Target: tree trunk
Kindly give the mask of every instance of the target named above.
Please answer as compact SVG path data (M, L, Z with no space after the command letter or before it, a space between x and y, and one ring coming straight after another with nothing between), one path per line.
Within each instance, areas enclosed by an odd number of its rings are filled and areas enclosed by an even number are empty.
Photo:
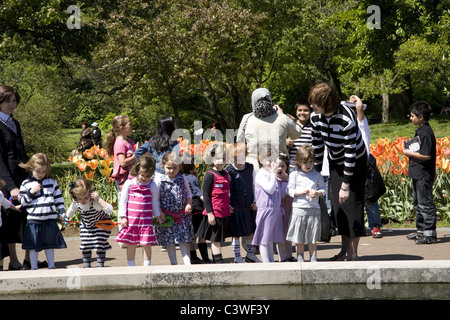
M382 123L389 123L389 94L386 86L385 81L384 75L380 75L380 83L382 99Z

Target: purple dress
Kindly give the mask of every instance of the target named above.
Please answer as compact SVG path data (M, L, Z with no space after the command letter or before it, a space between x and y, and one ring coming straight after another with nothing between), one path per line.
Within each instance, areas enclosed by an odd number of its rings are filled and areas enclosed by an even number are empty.
M256 227L252 243L254 245L267 245L271 242L281 242L285 241L283 223L283 215L284 213L280 202L285 195L287 181L280 181L276 178L276 174L270 174L266 169L260 169L255 179L255 201L257 206ZM263 189L274 191L270 194Z

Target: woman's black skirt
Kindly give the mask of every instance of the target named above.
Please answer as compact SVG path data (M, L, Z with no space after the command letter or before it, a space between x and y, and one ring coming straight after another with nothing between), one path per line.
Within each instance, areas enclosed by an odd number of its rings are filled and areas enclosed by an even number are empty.
M356 238L365 235L364 218L364 197L366 177L367 160L367 156L365 155L357 159L355 165L353 175L350 180L349 194L349 198L342 204L339 203L339 193L344 175L344 165L339 165L330 161L330 181L329 185L334 218L336 222L339 234L352 238Z

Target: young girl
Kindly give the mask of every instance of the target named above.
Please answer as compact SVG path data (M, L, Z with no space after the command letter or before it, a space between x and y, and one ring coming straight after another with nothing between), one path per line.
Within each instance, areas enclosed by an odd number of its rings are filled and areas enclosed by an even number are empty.
M202 213L204 209L203 194L200 183L197 177L197 172L195 171L195 167L194 162L182 164L182 171L188 183L190 190L192 194L192 215L191 213L193 227L194 231L194 242L190 246L190 252L191 264L198 264L211 262L210 261L207 248L206 240L201 238L197 237L198 228L202 220ZM198 258L196 250L196 242L202 258L203 259Z
M294 198L293 203L293 207L291 219L286 239L297 243L297 262L304 262L304 244L307 243L311 262L317 262L317 243L320 239L320 224L321 220L320 213L319 197L325 196L326 188L323 178L319 172L313 170L314 160L314 151L311 145L303 145L297 151L295 162L298 171L291 172L289 176L288 191L289 195Z
M38 257L39 251L44 250L47 258L49 269L54 269L54 249L61 249L67 247L62 235L56 223L59 211L61 215L65 213L64 200L56 180L52 178L51 173L50 161L46 155L42 153L37 153L31 157L27 163L19 165L30 173L32 176L24 180L20 188L19 199L23 207L28 213L26 225L23 234L23 241L22 248L25 250L30 250L30 261L32 270L38 269Z
M91 267L91 260L92 250L96 250L97 256L97 267L103 267L107 250L111 249L111 245L107 242L112 231L96 227L97 221L111 219L110 215L113 211L113 206L100 198L97 192L93 191L91 183L85 179L79 179L69 184L72 202L63 218L67 217L69 220L79 210L81 218L80 229L80 235L81 241L80 250L82 253L83 264L85 268Z
M179 172L180 165L176 163L176 154L172 151L165 154L162 159L162 165L165 171L165 175L157 182L160 190L160 203L162 220L165 221L165 214L173 217L174 221L172 225L168 227L156 226L156 236L159 244L166 246L171 265L177 264L176 251L175 244L179 244L184 264L190 266L190 244L194 242L194 233L192 221L190 215L192 211L192 195L187 181L183 174Z
M10 254L8 247L8 244L4 236L2 225L2 221L1 214L0 215L0 271L4 270L3 269L3 260L4 258L9 256ZM0 193L0 210L2 207L6 209L10 208L20 212L20 210L11 204L4 196L3 192L1 190ZM0 180L0 190L4 188L6 184L4 180Z
M230 177L230 204L232 213L231 216L231 229L233 234L232 245L235 256L234 263L242 263L244 262L241 256L239 238L242 237L243 246L247 253L244 261L250 262L260 262L254 252L254 247L251 245L245 245L246 242L251 243L252 237L256 227L256 207L254 193L254 187L255 171L252 164L245 162L246 151L246 147L245 143L235 143L233 150L233 158L234 160L232 165L227 166L226 170Z
M257 209L256 224L256 228L253 240L253 245L259 245L260 254L264 263L274 262L273 243L283 242L285 239L283 236L283 222L281 205L281 201L285 196L287 181L282 179L277 179L277 174L280 160L272 156L273 155L269 144L266 149L264 145L260 147L258 158L261 167L256 176L255 181L255 196Z
M282 214L283 224L283 231L284 239L286 239L288 229L291 215L293 198L287 194L281 201L281 206L283 210L283 216ZM292 255L292 242L287 240L278 243L277 247L279 259L280 262L292 261L297 261ZM278 160L277 180L282 181L286 181L288 178L288 173L290 162L287 156L283 155L279 155Z
M127 244L127 254L128 266L135 266L135 254L137 245L142 246L144 253L144 266L151 266L151 245L156 245L157 243L153 226L153 217L156 217L157 222L162 223L163 221L160 215L159 204L159 192L158 187L155 182L151 179L155 170L155 160L151 154L147 153L140 157L138 161L133 167L130 173L135 177L124 182L120 198L118 217L120 220L122 228L114 241Z
M198 231L198 236L207 240L211 241L211 246L214 263L223 263L221 248L221 243L227 237L232 237L231 225L230 196L229 198L230 180L228 173L224 170L225 162L225 146L221 143L214 143L206 154L206 163L212 164L212 168L205 173L203 184L203 192L205 208L203 212L203 218Z
M128 136L132 134L132 126L130 118L125 115L118 115L112 119L112 127L107 137L107 148L108 154L114 156L114 164L111 179L115 181L119 192L120 192L125 182L128 178L130 168L133 166L135 159L133 141Z

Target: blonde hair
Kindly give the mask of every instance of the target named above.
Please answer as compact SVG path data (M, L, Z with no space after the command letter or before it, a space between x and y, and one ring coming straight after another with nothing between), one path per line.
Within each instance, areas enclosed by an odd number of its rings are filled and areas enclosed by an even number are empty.
M89 192L89 193L93 192L93 188L91 182L83 178L81 178L76 180L76 181L69 184L70 191L70 195L73 200L77 201L77 198Z
M5 187L6 183L5 181L0 179L0 192L2 188L3 189Z
M51 172L51 165L49 160L46 154L42 153L37 153L32 156L26 163L20 163L19 166L24 169L31 174L33 170L37 168L38 167L45 167L46 169L46 173L45 178L53 178Z
M150 175L148 176L153 176L156 166L156 162L152 154L148 152L146 152L138 158L136 163L132 168L129 173L134 176L138 176L141 169L148 173Z
M107 136L106 143L107 150L109 155L112 156L114 155L114 144L117 136L119 135L121 127L125 126L128 122L131 122L130 118L126 115L118 115L112 119L112 126Z
M310 160L314 161L315 157L314 150L312 146L308 144L303 144L305 145L300 146L297 150L296 156L294 161L293 161L295 165L299 168L301 167L301 163Z

